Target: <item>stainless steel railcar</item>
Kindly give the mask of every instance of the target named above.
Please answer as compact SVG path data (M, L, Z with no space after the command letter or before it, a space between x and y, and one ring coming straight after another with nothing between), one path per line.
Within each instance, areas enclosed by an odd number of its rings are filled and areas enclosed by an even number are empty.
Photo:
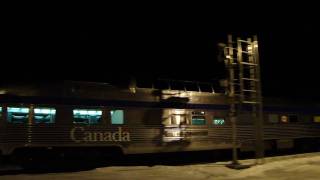
M70 82L62 85L53 84L43 86L37 85L1 87L0 93L0 150L2 155L10 155L20 150L28 150L39 149L46 150L71 148L77 150L83 150L87 148L102 149L114 148L125 154L146 153L224 149L232 148L231 137L231 127L228 117L229 108L225 95L217 93L181 90L163 90L147 88L121 89L106 84ZM264 139L266 148L288 148L308 140L318 144L320 136L320 112L313 103L294 103L266 99L264 110ZM237 122L238 147L242 150L252 150L254 140L252 120L249 113L243 112Z

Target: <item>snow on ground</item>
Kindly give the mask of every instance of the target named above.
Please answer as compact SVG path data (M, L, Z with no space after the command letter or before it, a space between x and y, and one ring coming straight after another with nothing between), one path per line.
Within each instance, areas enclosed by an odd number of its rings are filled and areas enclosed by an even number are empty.
M76 180L86 179L123 180L131 180L164 179L168 180L173 179L183 180L196 179L235 180L249 180L257 179L262 180L266 179L271 180L309 179L311 180L320 179L320 153L310 153L306 154L265 158L265 163L262 165L257 165L247 169L237 170L227 168L226 165L230 162L220 162L194 165L174 166L168 166L158 165L150 167L148 166L121 166L103 167L85 171L56 173L34 174L28 174L4 175L0 176L0 180L9 180L22 179L26 180L59 179L78 179ZM254 163L254 160L241 160L241 164L249 164Z

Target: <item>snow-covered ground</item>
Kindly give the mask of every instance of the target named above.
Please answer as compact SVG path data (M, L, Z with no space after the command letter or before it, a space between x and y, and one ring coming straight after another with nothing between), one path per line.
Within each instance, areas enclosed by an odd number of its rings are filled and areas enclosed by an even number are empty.
M118 166L98 168L92 170L75 172L52 173L38 174L22 174L24 173L13 175L0 175L0 180L9 180L22 179L26 180L59 179L95 179L114 180L118 179L125 180L131 180L164 179L168 180L173 179L183 180L200 179L209 179L222 180L229 179L231 180L272 179L288 180L293 179L320 179L320 153L310 153L305 154L266 158L264 165L257 165L247 169L237 170L227 168L226 165L230 162L220 162L203 164L178 166L165 166L159 165L150 167L148 166ZM254 163L254 160L242 160L241 164L249 164Z

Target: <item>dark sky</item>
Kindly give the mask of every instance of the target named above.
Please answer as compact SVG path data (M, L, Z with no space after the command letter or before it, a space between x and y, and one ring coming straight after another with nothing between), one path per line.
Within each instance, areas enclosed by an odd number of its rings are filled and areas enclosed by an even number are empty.
M287 6L278 7L270 5L266 7L262 4L245 10L235 7L225 10L226 6L218 5L204 9L206 10L180 7L168 9L160 8L149 8L135 9L128 7L114 10L110 7L101 13L89 13L81 9L76 13L65 15L53 14L45 15L37 13L30 15L17 15L7 14L7 20L6 33L1 35L6 39L4 51L6 55L2 59L3 64L1 74L3 83L15 81L23 81L38 80L42 81L53 80L75 80L112 82L123 82L133 75L142 81L161 77L190 80L209 81L222 77L221 65L217 61L217 43L226 41L228 32L243 38L257 33L259 40L260 56L262 65L263 91L266 96L289 96L293 97L302 96L320 97L318 82L319 41L318 12L313 10L312 6L291 8Z

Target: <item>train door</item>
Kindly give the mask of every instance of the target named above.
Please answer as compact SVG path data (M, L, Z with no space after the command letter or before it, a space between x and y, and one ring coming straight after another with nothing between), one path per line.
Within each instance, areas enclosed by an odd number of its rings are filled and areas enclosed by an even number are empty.
M58 127L56 121L56 117L57 109L55 106L51 105L41 105L35 104L30 107L30 113L28 132L30 134L28 137L28 141L34 145L39 146L43 146L48 147L53 145L54 144L58 144L62 143L65 139L65 135L63 135L68 133L66 132L62 132L62 128Z
M30 118L30 105L18 104L9 104L1 111L5 111L5 115L3 118L5 125L6 132L5 133L5 140L8 146L8 149L18 147L23 147L27 144L29 143L30 139L29 134L30 136L30 126L29 122Z
M186 139L186 128L189 124L190 126L190 120L189 120L187 111L183 109L170 109L168 110L164 110L163 116L163 121L162 123L164 127L163 140L165 142L181 141Z
M168 110L167 113L167 117L165 118L164 125L164 140L169 142L174 141L196 141L200 139L203 139L208 138L208 116L205 111L199 110L192 110L178 109L174 109L172 110Z
M200 138L207 138L208 136L208 116L206 112L201 110L195 110L191 112L191 125L188 129L188 132L189 136L193 136L191 137L195 139Z

